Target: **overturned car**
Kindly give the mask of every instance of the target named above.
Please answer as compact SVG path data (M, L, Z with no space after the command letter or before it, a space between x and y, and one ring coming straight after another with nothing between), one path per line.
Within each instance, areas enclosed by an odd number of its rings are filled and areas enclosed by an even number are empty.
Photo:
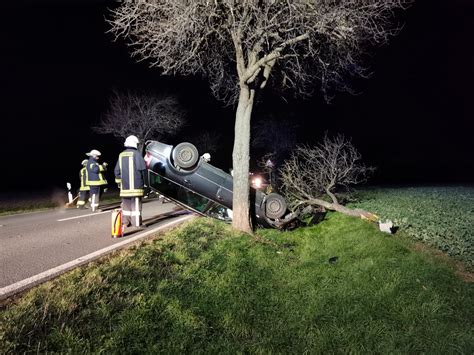
M198 151L194 145L186 142L178 144L174 147L157 141L147 141L145 149L145 160L148 170L148 182L151 189L180 205L199 214L217 218L228 222L232 222L233 177L229 174L220 169L215 167L199 156ZM296 215L288 211L286 201L281 195L274 193L268 194L250 187L251 211L252 217L255 224L264 227L282 228L295 219Z

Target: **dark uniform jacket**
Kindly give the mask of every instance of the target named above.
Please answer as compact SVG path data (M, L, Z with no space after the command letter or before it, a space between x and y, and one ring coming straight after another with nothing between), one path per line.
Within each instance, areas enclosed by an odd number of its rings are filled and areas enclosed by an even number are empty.
M87 185L90 186L96 186L107 185L107 182L104 176L104 172L106 171L106 168L102 165L97 162L97 160L92 157L90 157L87 164Z
M79 173L80 179L80 191L89 191L90 189L90 188L87 184L87 176L88 176L86 167L85 167L80 170L80 175Z
M116 179L115 180L120 186L121 190L120 195L122 197L140 197L144 195L144 190L146 169L146 165L144 160L140 153L135 148L128 148L120 154L114 171Z

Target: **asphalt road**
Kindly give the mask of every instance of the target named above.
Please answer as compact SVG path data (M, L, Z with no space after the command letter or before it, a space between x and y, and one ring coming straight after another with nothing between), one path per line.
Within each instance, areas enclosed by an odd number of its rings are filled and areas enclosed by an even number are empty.
M111 209L93 213L89 210L61 209L0 217L0 288L10 285L33 276L114 244L119 243L126 239L146 233L147 231L177 218L186 212L170 202L163 204L156 200L143 203L143 218L148 227L144 232L131 231L121 238L111 238Z

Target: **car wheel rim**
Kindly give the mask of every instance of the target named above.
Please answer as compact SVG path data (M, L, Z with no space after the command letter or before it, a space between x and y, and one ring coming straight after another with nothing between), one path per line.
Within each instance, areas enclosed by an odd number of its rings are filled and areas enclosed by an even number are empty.
M184 162L188 162L192 160L193 155L191 151L187 149L185 149L179 152L179 156L180 160Z
M284 214L286 210L287 206L286 207L286 202L282 196L274 193L272 193L267 197L266 206L266 214L268 218L276 219L281 218Z
M269 212L271 212L273 214L278 214L278 213L281 209L282 206L281 205L279 201L275 200L271 201L267 204L267 205Z

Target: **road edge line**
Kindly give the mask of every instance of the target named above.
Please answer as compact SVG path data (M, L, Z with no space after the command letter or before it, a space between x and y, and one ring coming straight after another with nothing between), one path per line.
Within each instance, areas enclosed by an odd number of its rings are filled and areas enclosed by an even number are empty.
M69 217L61 219L58 219L57 222L61 222L76 219L83 218L100 215L103 214L113 212L110 210L106 210L108 211L104 211L92 213L84 215L75 216L73 217Z
M33 287L50 280L66 272L95 260L127 245L146 237L161 230L182 222L193 217L193 215L186 215L186 216L178 218L163 225L161 225L151 230L148 230L135 236L104 248L71 261L22 280L10 285L0 288L0 301L3 300L20 292L25 291Z

